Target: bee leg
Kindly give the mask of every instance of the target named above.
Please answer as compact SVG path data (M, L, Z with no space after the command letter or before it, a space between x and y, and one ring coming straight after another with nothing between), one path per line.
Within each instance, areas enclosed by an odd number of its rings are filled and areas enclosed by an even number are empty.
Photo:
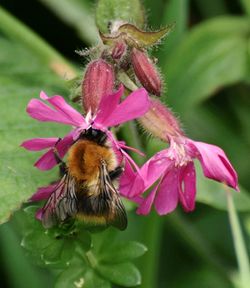
M117 178L124 172L124 168L120 166L118 166L118 167L113 170L114 171L109 172L110 179L113 180Z
M56 161L59 166L59 170L60 176L62 176L66 173L67 167L66 169L66 164L62 159L60 156L56 147L54 147L53 150L54 156Z

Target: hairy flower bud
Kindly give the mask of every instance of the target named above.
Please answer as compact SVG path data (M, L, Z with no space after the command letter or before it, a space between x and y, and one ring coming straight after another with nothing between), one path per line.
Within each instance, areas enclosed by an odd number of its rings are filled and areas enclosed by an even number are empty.
M119 60L123 57L126 52L126 44L123 42L116 42L112 50L112 54L111 54L113 59L118 60Z
M98 107L100 101L103 96L113 93L114 83L114 72L112 66L102 59L98 59L90 63L87 68L82 84L82 98L83 108L87 111L91 110L93 114Z
M135 74L142 85L147 91L155 95L160 96L161 94L162 87L162 83L160 75L155 66L145 52L135 48L133 48L131 54L131 60L132 64Z
M153 136L157 137L166 142L171 137L182 135L183 135L183 132L178 121L171 111L164 105L158 100L154 99L151 99L151 107L148 111L143 117L139 118L139 121L147 131L149 131Z

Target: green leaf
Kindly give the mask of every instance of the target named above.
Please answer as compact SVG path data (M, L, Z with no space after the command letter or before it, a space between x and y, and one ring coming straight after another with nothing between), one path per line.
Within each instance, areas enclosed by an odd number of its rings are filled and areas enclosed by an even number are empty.
M91 247L91 234L87 231L85 231L82 229L78 231L77 239L80 244L81 248L86 251L88 251Z
M23 239L21 245L26 249L30 251L37 251L39 255L41 252L42 251L48 247L53 244L54 240L49 237L46 230L43 231L39 230L37 232L37 230L27 234Z
M166 2L165 6L163 18L161 21L162 24L165 25L165 23L176 23L175 28L173 31L164 42L161 47L157 52L157 56L159 59L159 63L164 62L166 57L171 51L175 50L181 40L185 34L187 30L188 26L189 8L189 0L171 0Z
M207 21L199 25L190 32L179 45L172 54L168 55L168 58L164 68L168 86L168 96L167 101L172 105L180 112L184 113L188 113L193 106L204 100L211 95L217 90L223 86L229 85L240 81L249 80L249 68L247 64L249 61L248 46L250 27L250 22L249 18L237 17L222 17Z
M115 242L118 232L115 228L111 227L110 227L99 233L93 233L92 235L93 249L96 255L100 255L105 251L106 247L113 246Z
M68 0L59 0L61 1L53 0L39 0L43 3L49 8L54 11L56 15L60 17L60 19L69 25L75 28L81 38L86 42L91 45L96 43L98 38L98 32L95 23L94 17L91 13L91 9L86 1L76 0L66 1Z
M56 281L55 288L75 288L78 287L74 284L80 283L78 284L82 283L83 279L83 272L81 268L81 267L72 267L68 268L70 269L65 270L60 274L59 275Z
M98 275L97 274L94 270L90 269L88 269L84 276L83 281L84 279L84 288L99 288L97 287L104 288L111 288L111 284L107 280L103 279Z
M58 262L60 262L60 257L64 247L63 248L64 244L63 241L58 240L54 240L51 245L47 247L43 254L42 255L42 259L44 260L45 264L52 264Z
M123 262L140 257L141 256L147 251L147 249L143 244L133 241L129 241L131 242L118 243L107 248L101 255L101 259L99 259L102 263L106 262L111 263L116 263ZM116 251L115 258L113 252L113 251Z
M96 9L96 19L97 25L100 31L104 33L108 32L108 25L110 21L119 20L126 21L139 27L144 27L144 10L139 0L99 0Z
M227 210L227 205L226 192L225 188L224 184L208 179L203 176L201 168L196 165L197 179L197 195L196 199L197 201L211 206L215 208L223 210ZM236 191L230 188L226 188L231 190L232 195L235 206L237 210L243 212L250 211L250 197L248 192L241 187L240 192L236 192Z
M105 278L114 283L125 287L129 287L136 286L141 284L141 276L139 270L131 263L119 263L121 264L107 265L98 265L97 267L97 271Z
M157 44L171 32L174 28L175 24L171 24L159 30L153 31L144 31L139 29L133 25L129 24L125 24L120 26L118 30L121 34L125 33L127 38L127 43L131 45L132 46L139 48L144 48L152 46Z
M86 264L83 260L83 258L77 257L76 257L70 262L69 267L59 274L56 281L55 288L74 288L78 287L74 284L81 283L82 283L84 275L86 271Z
M66 134L69 128L62 125L47 123L42 123L30 118L26 112L26 106L31 98L38 98L41 90L45 91L49 94L56 93L65 95L64 81L59 80L37 57L27 50L21 45L4 38L0 38L0 64L1 68L0 85L0 95L1 103L5 103L0 108L1 112L0 135L1 140L0 145L0 159L1 163L0 172L0 181L1 185L0 198L0 223L7 221L12 212L20 207L21 203L28 200L38 187L47 185L58 177L56 169L54 171L42 172L32 166L37 159L41 153L28 152L19 146L24 140L35 137L61 137Z

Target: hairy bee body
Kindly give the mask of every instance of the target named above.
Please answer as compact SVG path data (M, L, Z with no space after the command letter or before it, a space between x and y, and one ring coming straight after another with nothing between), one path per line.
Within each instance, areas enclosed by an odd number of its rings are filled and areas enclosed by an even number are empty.
M117 163L116 155L107 140L106 134L101 131L91 129L81 135L79 139L73 144L68 153L67 164L61 161L58 155L55 152L55 156L60 165L62 177L60 182L48 200L43 209L43 214L42 219L43 225L47 228L66 221L71 218L77 218L89 225L95 226L104 225L112 225L122 230L126 229L127 223L127 218L125 209L122 203L117 189L118 185L117 179L123 170Z
M108 171L112 171L118 166L115 154L111 148L106 146L102 146L90 140L83 139L78 141L70 148L67 163L68 168L70 175L74 177L79 181L84 180L88 185L92 185L92 182L97 180L99 175L99 170L100 164L102 160L106 162Z

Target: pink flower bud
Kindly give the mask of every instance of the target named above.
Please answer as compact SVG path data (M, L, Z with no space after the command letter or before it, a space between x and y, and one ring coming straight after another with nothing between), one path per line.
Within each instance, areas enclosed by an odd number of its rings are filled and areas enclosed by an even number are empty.
M166 142L169 140L169 137L183 135L183 132L178 121L171 111L164 105L159 101L155 99L151 99L151 107L145 115L139 119L139 121L147 131L149 131L153 136L157 137Z
M124 55L126 52L126 44L123 42L116 42L112 50L112 58L116 60L120 60Z
M147 91L155 95L159 96L161 95L162 85L161 78L158 71L157 70L153 63L147 55L146 53L138 49L134 48L133 47L131 54L131 60L132 64L135 74L139 80L140 82Z
M114 83L114 72L112 66L102 59L98 59L90 63L87 68L83 81L82 86L82 96L83 108L87 111L91 110L93 114L98 108L100 101L103 96L113 93Z

